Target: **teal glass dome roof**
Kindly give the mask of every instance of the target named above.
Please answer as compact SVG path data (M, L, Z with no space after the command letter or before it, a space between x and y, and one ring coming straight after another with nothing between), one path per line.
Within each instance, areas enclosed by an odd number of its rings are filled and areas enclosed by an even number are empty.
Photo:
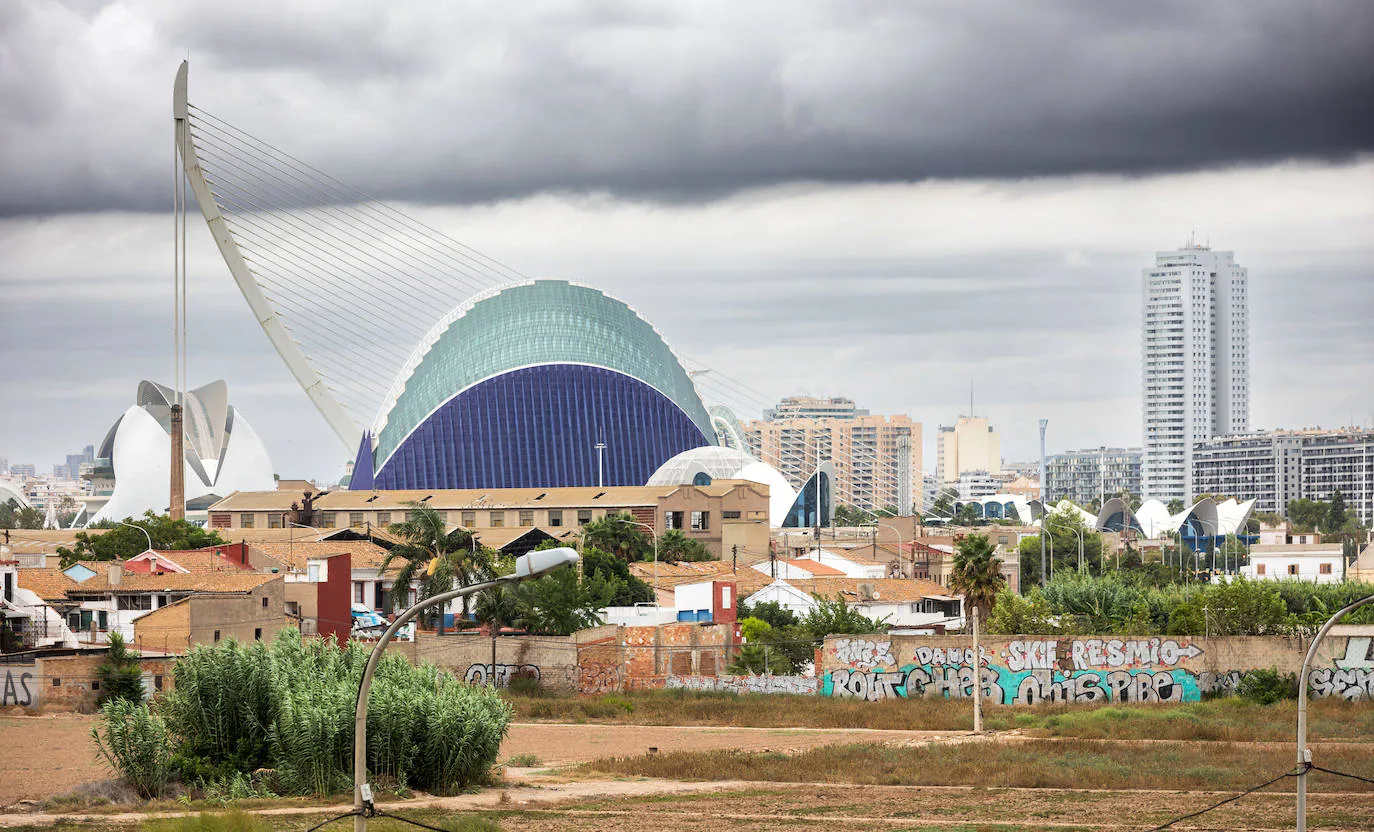
M554 364L581 364L616 371L645 383L669 399L700 429L704 437L715 438L711 420L682 364L656 330L627 305L591 287L555 280L535 280L503 286L475 296L449 313L426 334L398 376L376 421L375 465L380 469L406 438L434 412L455 396L480 382L517 369Z

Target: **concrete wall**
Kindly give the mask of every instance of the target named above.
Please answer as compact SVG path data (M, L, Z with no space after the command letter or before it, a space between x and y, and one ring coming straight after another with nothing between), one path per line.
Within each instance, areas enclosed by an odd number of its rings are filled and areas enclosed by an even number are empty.
M981 639L977 675L985 701L991 704L1036 704L1044 702L1197 702L1204 693L1231 693L1250 670L1273 668L1286 673L1297 673L1309 644L1303 639L1278 637L1242 637L1212 638L1111 636L1072 637L1031 635ZM956 698L972 697L976 666L970 637L964 636L832 636L825 641L819 670L821 694L874 701L896 697L937 696ZM1374 699L1374 628L1342 628L1350 631L1326 638L1316 658L1309 682L1313 697L1338 696L1349 699Z
M550 690L575 691L578 687L577 647L572 637L518 636L499 636L495 639L474 633L437 635L431 632L419 631L414 642L393 647L414 662L428 661L448 670L471 684L484 685L493 679L497 687L507 687L515 677L536 680L542 687ZM494 645L496 658L494 669L492 659Z
M233 638L241 642L250 642L258 638L269 641L276 632L286 626L284 607L284 580L277 578L261 585L246 593L217 595L197 594L187 599L191 609L191 643L216 644L215 633L219 634L219 640Z
M106 659L102 654L93 654L47 657L23 663L0 664L0 711L17 707L32 711L73 710L83 712L93 711L100 692L95 668ZM172 659L141 659L145 692L150 696L159 695L173 688Z

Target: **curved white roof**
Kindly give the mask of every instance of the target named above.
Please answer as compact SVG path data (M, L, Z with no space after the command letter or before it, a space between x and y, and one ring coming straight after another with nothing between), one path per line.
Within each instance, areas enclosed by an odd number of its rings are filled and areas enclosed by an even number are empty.
M692 484L699 473L712 479L739 479L766 485L769 489L769 521L771 526L779 527L795 501L797 493L777 469L740 450L721 446L704 446L680 453L664 463L651 476L645 485L658 486Z
M11 483L7 481L0 480L0 504L6 503L10 500L14 500L20 508L28 508L29 504L22 493L22 491Z

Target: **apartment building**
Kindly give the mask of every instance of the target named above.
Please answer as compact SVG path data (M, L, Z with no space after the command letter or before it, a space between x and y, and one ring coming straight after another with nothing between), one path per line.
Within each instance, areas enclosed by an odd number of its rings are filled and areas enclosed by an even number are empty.
M1348 508L1365 524L1374 519L1374 431L1361 429L1328 430L1272 431L1212 438L1195 445L1192 478L1196 492L1256 499L1254 510L1286 516L1288 503L1295 499L1327 501L1339 490Z

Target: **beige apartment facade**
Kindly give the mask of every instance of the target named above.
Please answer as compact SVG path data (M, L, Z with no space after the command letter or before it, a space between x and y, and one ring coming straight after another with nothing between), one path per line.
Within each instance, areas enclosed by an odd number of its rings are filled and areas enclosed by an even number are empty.
M779 470L794 487L799 488L813 473L820 462L829 461L835 466L834 501L872 511L895 506L903 515L922 506L922 424L904 415L857 415L852 417L792 418L748 422L743 425L752 455Z
M1000 437L991 427L986 417L959 416L954 426L940 426L937 438L937 459L936 472L940 483L958 483L961 474L972 472L982 472L995 476L1001 474L1001 458Z

